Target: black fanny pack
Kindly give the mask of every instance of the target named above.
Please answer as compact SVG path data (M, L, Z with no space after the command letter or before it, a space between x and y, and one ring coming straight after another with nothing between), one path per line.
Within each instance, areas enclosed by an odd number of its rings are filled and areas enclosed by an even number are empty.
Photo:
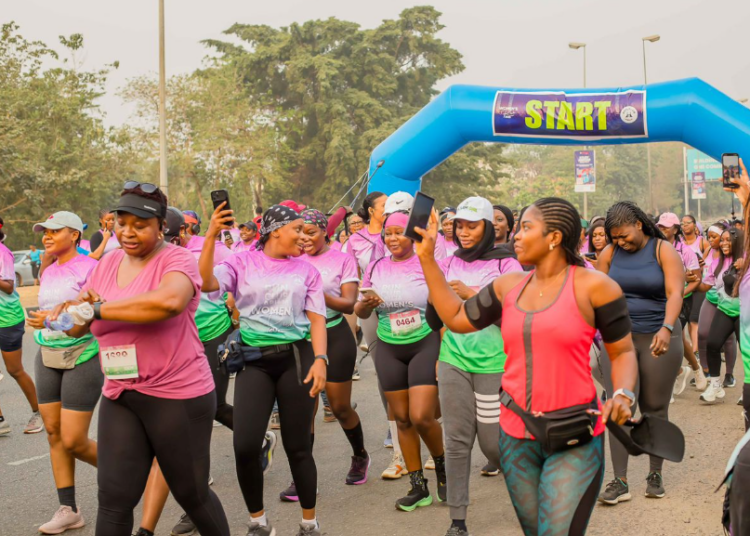
M271 346L260 348L247 345L242 342L240 330L234 330L227 338L225 342L218 347L219 366L228 374L236 373L244 369L247 364L268 356L283 354L293 350L297 370L298 382L302 386L302 375L300 355L297 346L293 343Z
M596 422L599 417L587 412L592 409L598 409L596 398L590 404L577 405L536 416L522 409L507 392L501 390L500 401L503 406L512 411L522 419L527 429L549 454L567 450L587 444L593 439Z

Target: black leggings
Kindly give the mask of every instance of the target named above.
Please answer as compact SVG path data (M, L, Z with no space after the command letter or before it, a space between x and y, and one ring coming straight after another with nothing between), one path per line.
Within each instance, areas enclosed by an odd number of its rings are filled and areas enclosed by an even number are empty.
M215 392L197 398L181 400L157 398L134 391L126 391L115 401L102 396L98 427L98 496L99 506L96 529L96 536L130 536L133 528L133 510L141 499L155 456L174 497L195 524L202 536L229 536L230 532L225 514L219 499L208 486L210 463L210 443L216 406Z
M721 372L721 350L727 340L735 333L736 341L740 341L740 326L739 317L731 317L717 309L713 318L710 328L707 346L707 357L710 377L719 377ZM731 369L727 358L727 365L726 374L732 374L734 362Z
M235 384L234 413L238 418L234 430L234 446L238 479L248 511L254 514L264 509L263 502L264 479L261 463L261 449L275 400L278 401L282 440L288 459L293 479L297 488L302 509L315 509L317 488L317 469L313 458L310 432L314 415L315 399L309 396L311 385L301 383L315 361L311 344L305 340L295 343L299 353L299 369L293 351L270 355L248 364L245 369L237 373Z
M227 403L226 399L229 383L229 374L219 365L218 347L225 342L227 338L235 328L231 327L217 337L203 343L204 351L207 357L212 372L216 390L217 406L215 420L233 431L233 406Z

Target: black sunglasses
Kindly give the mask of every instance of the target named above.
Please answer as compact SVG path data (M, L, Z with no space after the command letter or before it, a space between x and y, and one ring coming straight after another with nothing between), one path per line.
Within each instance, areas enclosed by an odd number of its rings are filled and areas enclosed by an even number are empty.
M136 181L126 181L123 188L126 190L134 189L140 187L141 191L145 193L150 194L155 192L159 189L156 185L149 183L143 183Z

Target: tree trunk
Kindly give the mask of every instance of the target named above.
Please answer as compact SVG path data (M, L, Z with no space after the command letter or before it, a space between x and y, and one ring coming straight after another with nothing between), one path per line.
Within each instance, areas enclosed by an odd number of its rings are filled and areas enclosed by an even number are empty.
M195 173L191 173L193 179L196 186L197 194L198 192L198 197L202 212L204 221L209 221L213 212L207 212L207 208L204 200L202 196L202 191L201 187L200 182Z

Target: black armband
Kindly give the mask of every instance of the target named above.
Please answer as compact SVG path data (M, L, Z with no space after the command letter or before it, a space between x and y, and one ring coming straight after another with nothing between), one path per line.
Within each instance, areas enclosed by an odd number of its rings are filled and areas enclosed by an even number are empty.
M631 333L632 325L627 306L627 302L625 296L620 296L619 298L598 308L594 309L595 321L595 326L601 334L602 338L605 343L615 343Z
M440 331L444 325L432 303L428 303L426 308L425 315L426 320L429 327L434 331Z
M493 284L490 283L479 291L480 292L465 302L465 309L468 319L472 326L479 330L483 329L493 324L499 324L502 317L502 305L495 292Z

